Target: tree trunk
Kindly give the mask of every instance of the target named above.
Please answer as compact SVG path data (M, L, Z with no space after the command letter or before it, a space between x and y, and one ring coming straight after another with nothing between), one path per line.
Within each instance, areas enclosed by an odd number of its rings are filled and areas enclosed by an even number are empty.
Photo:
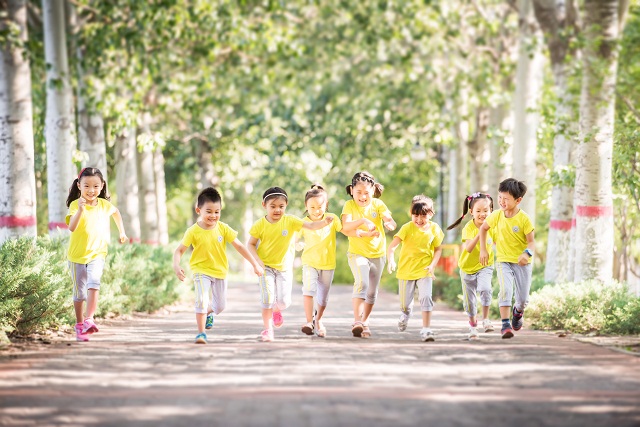
M216 174L213 163L213 156L211 150L207 141L198 137L196 140L196 152L199 168L196 175L197 181L197 188L199 191L208 187L217 187L219 184L219 178Z
M575 216L576 220L575 245L580 251L575 258L575 280L596 279L607 283L612 279L614 238L612 188L612 161L615 95L618 56L617 47L629 2L614 0L586 0L584 8L584 33L585 45L583 59L583 77L580 104L580 143L577 149L575 193Z
M479 107L476 114L476 124L474 138L470 140L468 145L469 159L469 173L472 192L481 191L485 192L488 191L488 175L489 147L487 138L489 123L489 109L485 107Z
M139 190L138 194L139 198L140 220L141 236L142 243L153 245L159 244L158 213L158 209L155 180L153 155L154 149L150 129L150 123L151 119L149 113L143 113L141 120L141 125L142 133L137 139L139 144L137 156L137 171Z
M137 158L137 154L135 128L131 126L116 137L115 148L115 165L116 185L117 205L126 226L126 230L131 242L139 243L141 235L140 228L137 170L136 172Z
M491 109L489 116L491 132L491 136L489 141L488 191L494 200L494 208L497 208L497 196L499 183L506 178L511 175L512 158L510 149L511 145L511 138L506 136L511 135L513 116L512 111L507 104L499 104Z
M169 241L167 208L166 203L166 187L164 167L165 161L161 147L156 147L156 148L153 154L153 160L155 184L158 213L158 229L159 243L162 245L167 245Z
M14 44L7 40L0 50L0 244L10 238L22 236L37 236L36 207L36 191L34 167L34 146L30 64L24 46L27 40L27 11L26 0L11 0L7 2L6 22L20 29L19 41ZM1 24L0 30L6 30L6 24Z
M68 61L66 43L64 7L64 2L53 0L43 0L43 15L45 58L47 69L46 89L47 93L46 104L46 114L44 130L47 149L47 174L49 225L50 234L57 235L60 229L66 229L65 217L67 212L66 201L68 194L68 189L76 177L76 171L72 161L72 156L77 144L72 135L73 123L72 94L69 80Z
M557 176L557 180L552 189L549 230L545 268L545 280L551 282L565 282L573 279L572 256L571 230L573 222L573 186L568 174L568 168L572 164L573 136L576 132L575 126L574 97L569 88L567 73L567 67L576 56L575 50L570 47L571 34L577 24L577 10L575 1L558 2L557 0L534 0L534 6L536 18L544 32L551 59L555 90L557 95L555 124L556 130L554 141L554 172Z
M449 155L449 172L448 225L454 222L460 217L465 196L469 193L468 182L468 167L469 159L467 147L469 135L469 125L467 121L463 120L456 126L455 133L457 135L458 143L456 147L450 150ZM447 243L453 243L458 241L461 228L459 227L447 233Z
M539 104L542 82L544 59L540 47L543 41L537 24L534 17L532 3L528 0L518 0L519 16L519 34L518 57L516 73L516 87L514 97L514 117L515 123L513 135L513 177L524 182L527 186L528 191L520 206L530 217L535 225L536 203L536 163L537 131L539 123Z

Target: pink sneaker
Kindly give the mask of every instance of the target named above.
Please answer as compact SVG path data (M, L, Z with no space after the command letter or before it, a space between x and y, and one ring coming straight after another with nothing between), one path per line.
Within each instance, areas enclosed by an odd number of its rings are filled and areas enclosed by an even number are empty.
M83 325L83 333L88 334L92 334L99 331L99 330L92 318L89 318L85 319L82 325Z
M283 317L281 312L279 311L273 311L272 317L274 325L276 328L280 328L283 324Z
M263 342L270 342L274 341L274 333L272 329L266 329L261 332L261 337Z
M89 337L88 334L84 333L83 330L83 323L77 323L74 328L76 333L76 340L81 342L85 342L89 341Z

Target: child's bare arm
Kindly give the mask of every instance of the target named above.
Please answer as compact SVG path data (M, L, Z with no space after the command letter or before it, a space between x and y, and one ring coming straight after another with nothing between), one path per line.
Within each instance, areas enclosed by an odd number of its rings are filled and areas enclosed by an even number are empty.
M490 228L489 224L485 221L482 225L479 230L480 254L479 260L482 266L486 266L488 263L488 252L486 248L487 233Z
M474 238L466 240L463 244L464 250L465 250L470 253L473 252L473 251L479 240L480 236L479 234L474 237Z
M255 237L251 236L248 241L246 248L253 258L258 264L260 266L264 269L264 264L260 258L257 253L257 245L258 241Z
M183 269L181 268L180 263L181 258L187 249L188 248L181 243L175 250L173 256L173 268L176 275L180 281L184 281L185 277L186 277Z
M321 221L304 222L302 227L308 229L313 230L317 230L322 228L332 223L334 217L328 216L323 220Z
M244 258L252 265L254 269L254 273L258 276L262 276L264 274L264 270L262 266L256 260L250 252L247 247L245 247L237 238L231 243L234 247L240 254Z
M123 222L122 217L118 209L116 208L115 207L115 211L112 215L119 232L119 239L120 243L125 243L128 239L128 238L125 231Z
M398 246L402 241L399 237L394 237L394 238L387 249L387 260L388 272L391 273L395 270L396 266L396 264L394 256L395 251Z
M357 220L353 220L351 214L346 214L342 216L342 230L343 234L348 235L347 232L352 231L350 230L355 230L362 225L366 225L369 231L375 230L375 224L367 218L361 218Z
M428 272L429 276L435 278L435 268L437 265L441 256L442 252L442 246L437 246L439 247L434 248L434 253L432 261L430 265L426 268Z
M387 216L383 216L383 221L385 228L386 228L391 231L395 230L395 229L397 226L396 222L393 219L390 215L385 215Z
M534 231L531 231L530 233L526 235L527 243L527 250L532 254L536 253L535 252L535 244ZM526 251L519 256L518 260L518 264L523 266L528 264L531 257Z

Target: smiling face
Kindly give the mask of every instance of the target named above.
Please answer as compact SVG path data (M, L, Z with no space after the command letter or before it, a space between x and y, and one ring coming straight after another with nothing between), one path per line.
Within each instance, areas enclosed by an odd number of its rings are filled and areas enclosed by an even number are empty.
M99 176L83 176L78 183L78 187L81 193L81 195L87 202L87 204L94 206L97 204L97 199L102 190L104 186L103 182Z
M491 213L490 204L490 200L486 198L482 198L474 200L472 211L471 209L471 214L474 220L474 224L475 223L477 227L483 224L487 216Z
M374 194L374 186L367 182L359 181L352 189L352 196L357 205L361 207L366 207L370 204Z
M506 192L499 192L498 202L500 206L503 211L511 211L515 210L518 206L522 199L522 198L515 199L510 193Z
M285 213L287 205L287 200L283 197L274 197L268 199L263 205L267 212L266 216L268 221L272 223L280 220Z
M196 213L199 215L202 227L207 229L211 229L215 227L221 216L221 203L219 202L206 201L202 206L196 208Z
M325 196L319 196L315 197L311 197L306 201L305 206L309 215L310 220L317 221L322 219L326 211L328 202Z
M430 220L433 216L433 214L429 214L423 215L411 214L412 221L417 227L421 229L428 225Z

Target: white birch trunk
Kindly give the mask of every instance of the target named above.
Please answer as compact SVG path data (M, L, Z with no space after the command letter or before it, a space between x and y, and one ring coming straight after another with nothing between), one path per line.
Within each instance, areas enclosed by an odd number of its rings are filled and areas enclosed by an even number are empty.
M126 227L127 234L131 242L139 243L141 235L140 228L138 191L137 168L137 156L136 137L134 127L129 127L116 137L115 148L115 164L116 186L117 205Z
M138 136L137 140L138 144L137 161L137 173L138 179L141 240L143 244L155 245L159 245L158 215L158 211L153 158L153 141L151 141L150 128L150 113L144 113L141 118L141 124L142 134Z
M580 251L575 258L575 280L595 279L605 282L612 280L613 268L614 234L612 188L612 162L615 92L618 54L616 45L620 37L622 24L629 3L614 0L585 0L584 26L585 44L583 59L584 68L580 104L580 143L577 148L575 194L575 216L576 220L575 245Z
M487 135L489 124L489 110L484 107L479 107L476 116L476 125L474 138L470 140L468 145L469 161L469 174L471 186L470 191L473 192L479 191L488 192L488 178L489 148L487 139Z
M469 193L468 182L468 165L469 161L468 150L469 126L468 122L463 120L459 123L455 133L458 137L458 145L449 152L449 172L448 225L454 222L460 217L465 196ZM458 241L461 228L459 227L446 234L448 243L453 243Z
M33 120L30 69L28 57L22 45L6 43L0 50L0 244L8 239L21 236L37 236L36 219L36 189L34 167L34 142L32 122ZM7 6L8 21L20 29L20 42L27 43L27 11L26 0L9 0Z
M44 130L47 150L47 178L50 234L57 235L61 229L66 229L65 217L67 212L66 201L68 194L68 190L76 177L76 171L72 161L73 152L77 148L73 133L73 113L72 94L69 79L68 61L66 43L64 8L64 2L57 0L42 0L43 14L45 56L47 67L46 90L46 114Z
M162 245L167 245L169 241L167 208L166 201L166 187L164 167L165 161L161 148L157 147L153 154L153 161L157 206L159 243Z
M489 118L493 136L489 139L488 186L488 191L494 200L494 208L497 208L497 198L499 183L511 175L511 154L510 150L511 144L511 138L506 135L511 135L513 115L512 111L507 104L499 104L491 109Z
M535 225L536 203L536 165L537 131L539 123L539 103L542 84L544 58L540 48L543 42L541 33L535 20L532 3L528 0L518 0L519 14L519 34L518 57L516 73L516 84L514 98L513 166L513 177L525 183L527 187L527 193L520 206L530 217Z
M196 143L196 149L199 169L197 175L198 182L197 187L199 191L208 187L217 187L219 184L219 178L215 171L213 163L213 156L210 148L208 142L202 139L198 139Z

